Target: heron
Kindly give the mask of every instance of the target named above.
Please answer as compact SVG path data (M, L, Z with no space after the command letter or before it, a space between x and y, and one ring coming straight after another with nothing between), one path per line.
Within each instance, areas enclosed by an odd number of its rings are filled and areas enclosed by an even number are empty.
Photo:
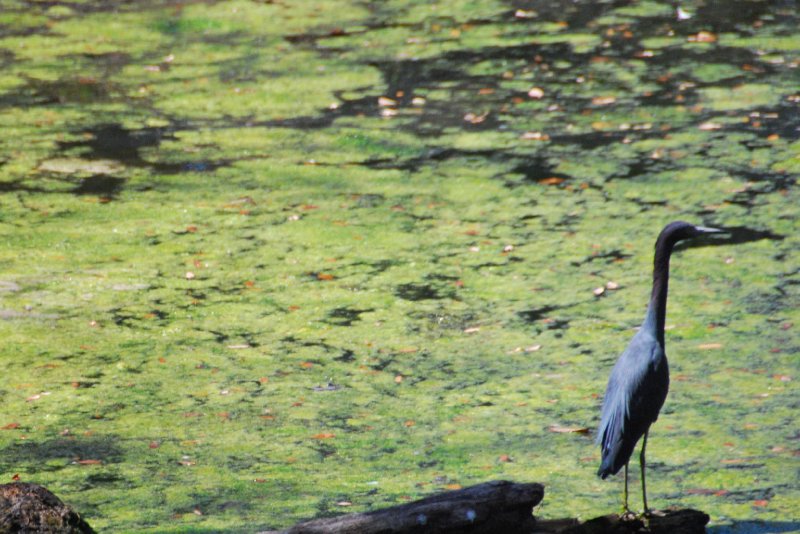
M641 479L644 514L649 515L645 479L645 452L649 428L657 419L668 392L669 380L668 362L666 357L664 333L668 287L670 258L674 245L679 241L711 233L722 232L717 229L694 225L681 221L675 221L665 226L657 238L655 248L652 291L643 323L613 367L608 382L603 402L601 418L597 435L597 443L601 445L601 464L597 474L603 479L618 472L623 466L625 475L624 496L624 513L631 513L628 504L628 463L638 441L643 437L640 455Z

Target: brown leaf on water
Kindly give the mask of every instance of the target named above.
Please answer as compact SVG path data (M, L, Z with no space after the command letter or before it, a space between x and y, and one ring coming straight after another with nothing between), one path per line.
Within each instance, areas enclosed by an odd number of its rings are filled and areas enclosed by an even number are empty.
M77 460L75 463L82 465L100 465L103 463L102 460L92 459L80 459L82 460Z
M566 179L565 178L557 177L547 177L549 178L544 178L537 181L537 183L544 185L557 185L562 183L566 181Z
M690 35L687 39L689 42L712 43L717 41L717 35L709 31L705 31L701 31L694 35Z
M612 96L597 96L592 98L592 104L599 106L608 105L612 104L616 102L616 97Z
M707 344L702 344L698 345L698 348L702 350L710 350L719 349L723 347L723 344L719 343L705 343Z
M16 422L12 422L2 427L3 430L9 430L18 428L21 426L20 423Z
M307 369L312 368L314 364L312 362L304 361L299 364L301 368Z
M769 501L761 499L762 500L754 500L753 502L753 506L760 507L766 507L769 505Z
M569 433L588 434L589 430L587 427L567 426L556 425L552 425L548 427L549 431L556 433Z
M316 273L316 278L321 281L330 281L335 279L335 275L328 273Z
M546 141L550 140L550 136L548 134L537 131L529 131L522 134L521 139L525 140Z
M503 454L498 457L498 461L503 463L512 462L512 460L510 456L506 454Z
M489 114L489 111L481 114L477 114L470 112L464 115L463 120L472 124L479 124L485 121Z
M448 484L444 486L445 489L450 490L458 490L462 489L462 486L461 485L456 483L451 483L453 484Z
M404 426L409 427L409 428L415 426L415 421L411 420L407 420L404 422Z
M311 439L320 440L331 439L335 437L335 434L331 433L319 433L311 437Z

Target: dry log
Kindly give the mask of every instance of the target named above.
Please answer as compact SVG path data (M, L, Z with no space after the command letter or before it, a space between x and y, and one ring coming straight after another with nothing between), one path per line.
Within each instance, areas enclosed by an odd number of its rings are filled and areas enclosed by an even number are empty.
M20 482L0 485L0 533L39 533L62 534L94 534L94 530L73 510L47 489L36 484Z
M286 530L282 534L344 534L451 533L478 534L503 533L510 534L529 534L536 524L531 509L543 499L544 487L537 483L523 484L506 481L493 481L462 489L439 494L406 504L366 513L349 514L330 518L324 518L301 523Z

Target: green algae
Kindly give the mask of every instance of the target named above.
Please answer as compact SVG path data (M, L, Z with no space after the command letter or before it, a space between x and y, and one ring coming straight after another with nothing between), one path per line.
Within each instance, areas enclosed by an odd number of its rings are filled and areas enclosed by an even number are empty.
M703 508L717 525L756 520L784 528L797 508L796 465L798 246L797 39L786 35L797 16L772 3L742 13L737 33L720 28L711 44L689 40L716 22L701 4L684 7L694 18L678 23L669 4L650 2L616 8L603 4L515 11L498 1L455 1L443 3L251 2L128 3L115 10L95 1L53 7L4 1L0 23L0 236L0 330L4 336L0 476L42 483L72 504L101 532L240 532L283 527L305 518L388 506L452 487L498 478L543 482L548 488L539 516L594 516L618 509L620 482L596 479L598 452L592 438L607 373L644 314L653 239L662 224L680 218L733 229L730 239L682 249L674 257L667 338L674 385L648 446L651 503Z

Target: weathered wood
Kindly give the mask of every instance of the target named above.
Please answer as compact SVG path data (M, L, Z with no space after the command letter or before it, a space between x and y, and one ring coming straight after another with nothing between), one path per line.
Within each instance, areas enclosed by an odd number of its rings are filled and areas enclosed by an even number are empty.
M573 519L538 521L534 534L646 534L702 534L706 532L705 527L709 520L709 516L703 512L691 509L670 509L656 513L646 519L631 516L627 517L614 514L599 517L580 523Z
M36 484L20 482L0 485L0 534L9 533L89 534L94 534L94 530L73 510L47 489Z
M539 483L522 484L505 481L493 481L462 489L443 493L409 503L371 512L351 514L314 520L298 524L284 531L283 534L349 534L448 533L483 534L495 533L518 534L529 534L536 524L531 509L543 499L544 489Z

